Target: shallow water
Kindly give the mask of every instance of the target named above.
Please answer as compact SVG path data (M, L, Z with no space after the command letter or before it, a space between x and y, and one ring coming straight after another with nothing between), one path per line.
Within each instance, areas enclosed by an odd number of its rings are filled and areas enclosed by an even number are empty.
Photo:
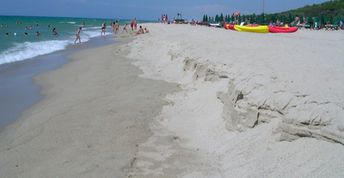
M68 56L76 51L105 45L110 44L116 42L112 36L108 36L99 38L101 37L94 38L87 42L82 44L83 45L68 46L66 50L59 51L49 54L40 56L26 60L21 61L17 62L0 65L0 131L6 126L14 122L21 114L24 110L32 105L41 99L40 91L40 87L33 83L32 78L37 75L45 72L59 67L68 62Z

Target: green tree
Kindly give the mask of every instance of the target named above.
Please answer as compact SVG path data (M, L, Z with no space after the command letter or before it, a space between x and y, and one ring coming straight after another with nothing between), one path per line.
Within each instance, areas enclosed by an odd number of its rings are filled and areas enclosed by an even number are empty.
M290 14L289 12L288 17L287 23L291 23L293 21L293 17L291 13Z
M304 22L304 16L300 16L300 23L303 24Z
M219 22L219 16L216 14L215 18L215 22Z
M221 13L219 18L221 23L222 21L223 23L224 19L223 13Z

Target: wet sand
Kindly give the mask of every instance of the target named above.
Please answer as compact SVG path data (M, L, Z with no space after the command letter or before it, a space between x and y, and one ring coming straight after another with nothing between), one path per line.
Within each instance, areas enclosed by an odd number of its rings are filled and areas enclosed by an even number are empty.
M167 94L177 90L176 85L160 81L139 78L140 70L130 64L130 60L124 57L125 49L125 44L121 47L114 45L82 51L72 55L72 61L61 68L35 78L35 82L41 86L44 99L25 112L19 120L5 129L0 135L0 173L5 177L125 177L135 162L139 144L146 141L150 137L151 133L149 126L164 104L163 98Z

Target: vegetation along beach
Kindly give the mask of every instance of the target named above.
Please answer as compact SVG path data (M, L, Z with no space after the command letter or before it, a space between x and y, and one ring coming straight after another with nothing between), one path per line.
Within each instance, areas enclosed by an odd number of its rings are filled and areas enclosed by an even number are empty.
M0 177L8 178L17 177L135 177L139 178L204 177L344 177L344 0L307 0L278 2L269 0L249 1L184 1L178 0L169 2L133 0L129 2L104 0L100 1L37 1L36 5L25 2L17 6L11 1L5 1L0 9ZM45 10L48 5L61 10Z

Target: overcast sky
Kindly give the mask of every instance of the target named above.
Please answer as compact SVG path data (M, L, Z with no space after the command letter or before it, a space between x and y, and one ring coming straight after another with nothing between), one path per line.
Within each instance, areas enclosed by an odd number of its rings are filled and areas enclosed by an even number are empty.
M191 19L192 18L201 19L203 14L213 15L222 12L226 14L232 13L235 11L239 11L246 14L251 13L262 13L263 7L263 0L1 0L0 11L0 15L20 15L43 16L60 16L83 17L94 17L117 18L125 18L129 19L135 17L142 19L147 19L155 20L163 13L167 13L171 17L175 16L178 12L183 13L183 17ZM312 4L327 1L325 0L265 0L265 12L275 12L284 11L293 8L301 7L308 4Z

